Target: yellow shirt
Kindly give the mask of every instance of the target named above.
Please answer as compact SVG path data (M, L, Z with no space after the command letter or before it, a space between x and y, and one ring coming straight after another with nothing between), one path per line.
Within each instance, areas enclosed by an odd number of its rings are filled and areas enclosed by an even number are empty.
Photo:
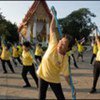
M70 56L71 54L69 50L67 53L67 56Z
M22 62L24 66L31 66L33 62L33 59L29 51L28 52L24 51L23 50L22 57Z
M98 49L96 44L94 44L93 47L93 54L97 54Z
M1 54L2 50L0 48L0 57L1 59Z
M6 50L4 45L3 48L1 55L1 59L4 60L10 60L11 55L10 54L9 50Z
M96 57L96 61L100 61L100 44L96 47L98 47L98 51Z
M69 75L69 69L68 62L68 58L67 54L64 56L63 56L57 52L57 46L58 42L55 35L53 35L51 40L50 41L48 48L44 55L41 63L37 71L37 75L41 78L48 82L55 83L60 83L60 73L61 73L65 76Z
M20 55L22 55L22 51L23 51L21 46L17 46L19 54Z
M42 48L41 48L38 46L36 46L35 55L40 56L42 56L43 52Z
M17 48L13 47L13 57L19 57L19 50L18 52Z
M78 52L83 52L83 46L82 45L78 43L77 45L78 47Z

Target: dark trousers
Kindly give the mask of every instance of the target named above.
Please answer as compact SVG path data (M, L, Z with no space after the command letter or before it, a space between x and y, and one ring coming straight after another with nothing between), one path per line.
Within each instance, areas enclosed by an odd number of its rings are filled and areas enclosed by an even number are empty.
M73 59L74 65L77 69L78 68L74 55L75 54L71 54L71 56L70 58L70 56L68 57L69 65L70 67L71 61L70 61L71 57L72 57Z
M35 55L35 59L40 61L41 62L42 57L40 56Z
M20 59L20 57L13 57L12 59L15 65L17 65L16 59L21 65L22 63Z
M12 72L14 73L14 70L10 61L11 60L3 60L1 59L3 69L6 74L7 72L5 64L7 63L7 64Z
M91 88L95 89L96 87L97 82L100 75L100 61L95 61L94 65L93 76L94 74L93 83L93 87Z
M38 88L38 79L36 75L34 65L31 66L23 66L22 73L22 77L26 84L26 85L30 85L30 84L27 77L27 73L29 72L34 80L35 80L35 82Z
M82 59L83 62L83 52L78 52L77 60L80 56Z
M96 54L93 54L91 59L90 64L92 64L94 59L96 56Z
M40 78L39 81L39 99L41 100L45 100L46 98L46 94L49 84L54 93L58 100L59 99L64 100L65 98L63 94L62 87L61 89L61 84L59 83L51 83L44 80Z

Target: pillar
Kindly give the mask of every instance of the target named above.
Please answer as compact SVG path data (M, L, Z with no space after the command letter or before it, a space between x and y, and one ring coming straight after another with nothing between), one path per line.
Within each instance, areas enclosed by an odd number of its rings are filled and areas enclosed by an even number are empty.
M30 41L30 37L31 31L31 27L30 22L27 27L27 32L26 37L27 41Z
M37 20L35 15L33 18L34 25L33 23L33 38L36 38L36 26Z
M48 36L50 31L49 26L49 22L47 17L46 22L46 43L48 43L48 39L49 37Z

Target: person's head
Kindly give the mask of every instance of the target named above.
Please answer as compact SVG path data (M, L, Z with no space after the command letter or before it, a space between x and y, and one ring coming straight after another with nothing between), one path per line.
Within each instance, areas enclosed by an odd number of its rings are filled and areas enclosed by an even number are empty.
M78 41L79 44L81 44L81 41Z
M9 50L10 48L10 46L9 45L5 45L5 50Z
M22 46L23 50L28 51L29 51L29 50L31 47L30 42L26 41L27 42L24 42Z
M38 46L41 47L42 46L39 42Z
M75 43L73 38L69 35L64 35L60 41L59 39L59 42L57 46L57 51L61 54L65 55L67 51L71 50L73 45L75 44L73 43Z

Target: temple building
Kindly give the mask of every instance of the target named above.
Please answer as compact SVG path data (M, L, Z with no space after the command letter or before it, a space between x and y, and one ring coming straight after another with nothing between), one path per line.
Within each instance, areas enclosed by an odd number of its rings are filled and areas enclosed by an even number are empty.
M50 23L52 16L49 9L47 4L45 0L35 0L31 7L30 8L22 21L22 22L19 27L18 30L21 42L23 39L23 38L28 39L26 40L34 42L32 41L36 40L40 42L43 42L48 43L49 38L47 37L49 37L49 33Z

